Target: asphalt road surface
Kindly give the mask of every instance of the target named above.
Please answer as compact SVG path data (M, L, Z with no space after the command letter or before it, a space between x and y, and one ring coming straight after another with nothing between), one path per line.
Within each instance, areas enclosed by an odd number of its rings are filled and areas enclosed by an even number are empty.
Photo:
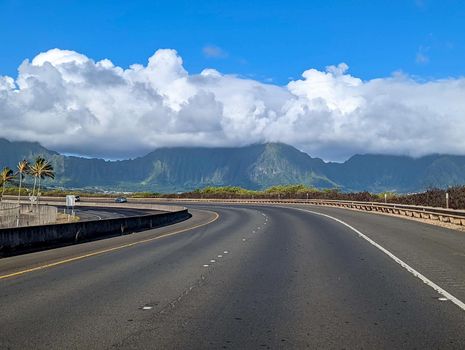
M260 206L191 205L193 217L186 221L159 229L0 260L0 348L27 349L303 349L465 349L465 312L460 303L465 300L465 234L404 219L340 209L305 206L299 208Z
M87 221L108 219L144 215L156 213L162 213L162 211L152 210L147 210L127 208L103 207L96 207L76 206L74 209L75 214L79 217L80 221ZM58 210L62 212L67 207L61 206ZM71 209L67 209L69 213Z

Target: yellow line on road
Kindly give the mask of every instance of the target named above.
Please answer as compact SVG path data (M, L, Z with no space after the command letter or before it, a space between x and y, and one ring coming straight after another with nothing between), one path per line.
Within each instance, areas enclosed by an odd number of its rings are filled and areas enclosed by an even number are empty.
M130 243L103 250L98 251L82 255L59 261L35 267L4 275L0 275L0 280L5 279L24 274L36 271L41 270L75 261L102 254L134 246L140 244L152 241L171 236L188 231L210 224L215 221L219 218L219 214L214 211L215 217L206 223L201 224L180 230L179 230L159 236Z

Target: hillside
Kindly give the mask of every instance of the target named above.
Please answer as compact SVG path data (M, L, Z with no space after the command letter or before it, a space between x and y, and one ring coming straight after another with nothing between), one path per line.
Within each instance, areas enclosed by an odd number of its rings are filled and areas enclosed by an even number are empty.
M18 161L25 158L31 159L40 154L45 155L52 160L56 171L57 178L53 185L58 186L78 188L91 187L116 190L170 192L187 191L208 186L239 186L251 189L261 189L278 184L303 184L320 188L331 188L338 187L346 191L365 191L380 192L384 191L411 192L420 191L430 187L442 187L465 184L465 156L433 155L415 159L403 156L375 155L356 155L343 163L326 163L318 158L313 158L291 146L279 143L259 144L236 148L193 148L183 147L158 149L142 157L119 161L109 161L60 155L43 147L39 143L19 142L11 142L0 138L0 166L14 167Z
M199 187L232 185L255 189L285 183L293 184L300 183L318 187L335 187L321 172L324 162L319 159L314 159L290 146L275 143L256 145L239 148L162 148L136 159L117 161L107 161L100 159L90 159L71 156L63 156L32 143L27 147L21 142L21 147L12 152L17 144L2 140L9 145L0 149L0 165L14 166L22 158L33 159L35 155L44 154L51 158L56 170L56 178L55 185L70 187L97 187L109 189L159 191L166 192L191 190Z
M380 192L386 191L399 192L416 192L435 187L442 188L450 186L465 184L465 156L439 155L431 155L419 158L414 158L403 156L379 155L356 155L343 163L328 163L324 173L335 182L341 184L345 190Z

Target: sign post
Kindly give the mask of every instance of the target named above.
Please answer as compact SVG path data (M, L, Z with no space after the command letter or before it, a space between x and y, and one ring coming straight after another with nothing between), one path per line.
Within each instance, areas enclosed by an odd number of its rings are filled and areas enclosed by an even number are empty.
M73 215L74 215L75 197L74 195L66 195L66 204L67 210L71 209L72 216ZM69 213L68 215L68 222L69 220Z

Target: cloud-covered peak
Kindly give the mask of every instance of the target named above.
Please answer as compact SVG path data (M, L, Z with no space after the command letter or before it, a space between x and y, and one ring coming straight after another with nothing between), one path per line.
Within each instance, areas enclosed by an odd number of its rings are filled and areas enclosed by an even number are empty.
M465 118L465 78L459 78L419 82L404 75L399 75L366 81L351 75L345 63L327 67L324 71L309 69L302 73L301 79L290 81L285 87L221 73L208 67L199 74L190 74L185 70L182 59L174 49L157 50L148 60L146 65L136 64L126 68L116 66L108 59L97 61L75 51L52 49L22 63L17 77L0 77L0 136L13 140L25 140L38 141L50 148L69 153L116 158L139 155L158 147L169 146L236 146L268 141L278 141L291 144L312 154L331 159L341 159L356 153L388 153L418 155L433 153L465 154Z

